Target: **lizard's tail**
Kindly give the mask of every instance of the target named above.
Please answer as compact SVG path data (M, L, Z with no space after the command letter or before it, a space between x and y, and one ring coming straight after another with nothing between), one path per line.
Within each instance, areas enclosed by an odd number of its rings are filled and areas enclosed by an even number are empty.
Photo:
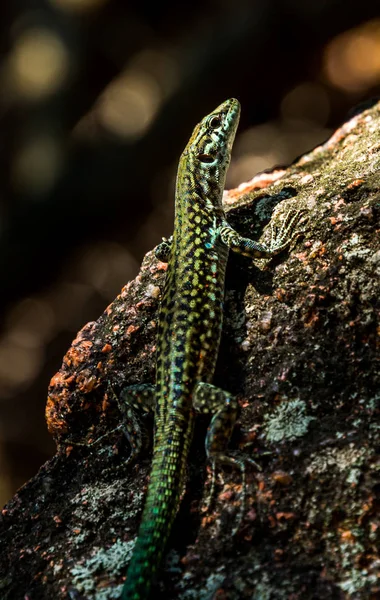
M184 481L187 449L184 445L184 435L180 441L175 434L162 451L155 451L153 456L151 476L144 509L137 539L127 574L127 578L122 591L122 600L146 600L149 596L150 590L160 564L167 540L169 536L173 522L177 512Z

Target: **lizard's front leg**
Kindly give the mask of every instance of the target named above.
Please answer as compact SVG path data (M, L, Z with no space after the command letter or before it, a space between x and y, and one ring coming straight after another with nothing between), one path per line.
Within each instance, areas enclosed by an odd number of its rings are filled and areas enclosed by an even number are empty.
M259 243L249 238L243 237L229 225L227 221L223 221L220 231L220 236L223 242L233 251L252 258L270 258L278 254L288 246L291 242L300 232L297 226L305 212L305 209L290 209L287 214L282 224L279 228L274 226L272 218L271 223L271 240L269 245Z
M158 244L154 251L155 255L157 259L163 262L168 262L172 245L173 241L173 236L170 236L170 238L162 238L162 243Z
M141 451L145 444L147 435L146 435L144 426L142 422L143 417L150 413L154 413L155 399L155 386L148 384L136 384L122 389L119 396L112 390L122 416L122 429L131 447L131 453L128 459L128 462L136 458Z

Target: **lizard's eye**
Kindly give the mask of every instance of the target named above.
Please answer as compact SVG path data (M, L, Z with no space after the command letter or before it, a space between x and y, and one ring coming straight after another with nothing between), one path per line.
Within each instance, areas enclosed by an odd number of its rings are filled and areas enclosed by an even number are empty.
M200 154L199 153L198 158L202 163L213 163L215 159L216 158L212 156L207 154Z
M212 116L209 121L208 124L212 129L214 129L218 128L221 124L221 120L219 116Z

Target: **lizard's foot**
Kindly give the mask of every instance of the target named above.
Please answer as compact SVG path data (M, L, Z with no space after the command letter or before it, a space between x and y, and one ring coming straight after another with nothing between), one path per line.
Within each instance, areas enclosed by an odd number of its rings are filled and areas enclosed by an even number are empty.
M207 511L214 495L215 487L216 465L229 465L240 470L242 485L242 494L241 507L235 528L234 526L233 535L237 532L241 524L245 512L246 496L246 464L250 462L256 469L261 470L261 468L253 459L247 458L243 459L234 457L231 453L227 454L225 450L231 435L236 419L238 408L238 404L236 398L229 393L211 384L199 382L194 391L194 398L193 402L195 410L205 413L214 413L209 426L206 438L206 452L211 464L212 475L210 492L206 504Z
M253 466L256 470L261 471L261 468L259 464L251 458L247 457L236 458L231 455L226 455L222 454L211 461L211 470L212 474L210 491L207 498L204 511L208 511L210 507L215 494L216 466L217 463L225 465L229 465L239 469L241 474L240 510L234 527L232 531L233 536L237 533L240 528L242 522L247 508L246 505L247 494L246 473L246 465L249 464Z
M303 229L299 227L304 215L308 211L305 209L295 209L291 208L285 215L280 226L275 223L276 219L272 217L270 224L271 228L271 240L269 246L270 251L274 254L278 254L288 246L289 246L292 241L302 233Z

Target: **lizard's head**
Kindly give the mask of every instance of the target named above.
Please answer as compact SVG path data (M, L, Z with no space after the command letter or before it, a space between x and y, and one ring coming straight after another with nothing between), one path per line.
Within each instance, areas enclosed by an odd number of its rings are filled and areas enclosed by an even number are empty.
M240 116L240 103L235 99L229 99L220 105L200 122L196 127L185 150L184 154L191 154L194 160L198 161L198 169L207 170L217 167L227 170L230 160L231 151Z

